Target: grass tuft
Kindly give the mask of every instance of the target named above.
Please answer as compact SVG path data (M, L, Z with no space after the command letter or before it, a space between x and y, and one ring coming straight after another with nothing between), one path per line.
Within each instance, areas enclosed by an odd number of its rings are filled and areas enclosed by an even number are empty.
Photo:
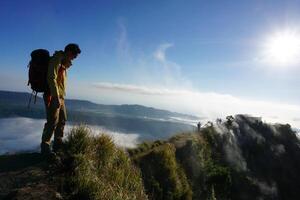
M112 139L112 138L104 134L93 136L88 128L80 126L72 129L72 130L66 141L69 156L74 159L72 167L72 176L68 178L67 182L72 191L74 191L71 199L104 200L112 199L117 200L143 200L148 198L145 194L140 172L133 164L127 154L123 151L117 148Z

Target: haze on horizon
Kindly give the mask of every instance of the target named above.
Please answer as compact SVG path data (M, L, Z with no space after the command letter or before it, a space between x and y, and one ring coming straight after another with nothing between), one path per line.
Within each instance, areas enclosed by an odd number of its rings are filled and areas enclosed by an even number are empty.
M68 72L68 83L67 98L83 99L106 104L139 104L211 118L223 117L240 113L261 116L265 119L274 122L289 123L296 127L300 128L300 88L300 24L299 1L268 1L250 0L241 2L233 1L197 1L193 0L188 3L179 0L155 1L84 1L58 1L44 2L31 0L27 1L5 1L0 1L0 45L3 49L0 55L0 90L24 91L31 92L27 86L27 66L31 51L38 48L47 48L51 53L62 48L69 42L76 42L81 46L82 53Z

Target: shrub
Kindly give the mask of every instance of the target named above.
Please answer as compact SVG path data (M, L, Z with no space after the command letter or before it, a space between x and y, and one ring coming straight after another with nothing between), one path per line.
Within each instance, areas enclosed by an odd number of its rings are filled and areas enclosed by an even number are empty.
M141 177L140 172L132 163L127 154L123 151L117 148L110 137L104 134L97 136L92 136L89 129L84 127L75 127L71 132L66 143L69 149L68 152L69 156L74 159L72 173L73 176L67 177L67 182L73 192L71 199L104 200L110 199L121 200L147 199L144 190Z
M137 162L141 168L144 182L147 193L151 199L162 199L166 200L185 199L192 199L192 192L187 181L187 179L182 169L176 161L175 153L175 149L174 145L168 143L155 148L145 155L137 160Z
M66 143L66 147L67 151L70 155L74 155L82 153L85 153L90 150L89 149L91 142L91 130L86 126L82 125L71 129L71 130L67 138Z

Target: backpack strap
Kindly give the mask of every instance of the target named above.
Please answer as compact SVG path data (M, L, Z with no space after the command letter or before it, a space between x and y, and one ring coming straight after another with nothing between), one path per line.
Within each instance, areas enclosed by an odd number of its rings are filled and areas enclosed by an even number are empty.
M34 104L36 104L37 93L39 92L35 92L35 95Z
M34 91L32 89L32 92L30 96L29 103L28 101L28 106L27 106L29 110L30 108L31 101Z
M28 69L30 67L31 61L30 61L27 66ZM28 81L27 86L31 85L30 84L30 80L28 78ZM28 73L28 75L29 75L29 74Z
M31 92L30 98L28 104L28 109L30 109L31 99L32 101L32 96L34 96L34 104L36 104L37 94L39 92L37 92L33 90L32 89L32 94ZM34 93L35 93L35 94L34 95Z

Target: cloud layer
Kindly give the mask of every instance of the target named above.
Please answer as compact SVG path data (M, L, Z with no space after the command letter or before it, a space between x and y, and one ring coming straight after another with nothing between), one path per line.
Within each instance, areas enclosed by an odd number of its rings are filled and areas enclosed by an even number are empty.
M265 101L251 100L241 98L226 94L222 94L211 92L202 92L194 90L174 89L141 86L137 85L117 84L109 83L105 83L96 83L92 85L99 91L106 91L108 95L110 94L115 96L119 96L124 102L142 104L175 111L180 112L197 115L209 119L222 118L228 115L241 114L248 114L261 117L268 122L272 122L289 123L296 127L300 127L300 122L297 117L300 116L300 105L295 105L285 104Z
M41 120L26 118L8 118L4 119L0 119L0 155L8 152L12 153L22 151L34 151L39 150L39 146L42 132L45 120ZM117 132L113 132L99 126L89 126L94 134L104 133L110 135L118 146L125 147L134 147L138 142L139 134L128 134ZM70 126L66 126L66 130L65 133L68 133L72 126L68 125Z

